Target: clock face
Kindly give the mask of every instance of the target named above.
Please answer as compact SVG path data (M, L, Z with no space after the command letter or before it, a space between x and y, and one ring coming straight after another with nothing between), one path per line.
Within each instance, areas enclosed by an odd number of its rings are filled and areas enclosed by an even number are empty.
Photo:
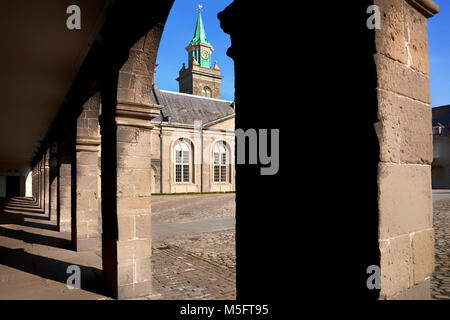
M205 51L201 51L201 57L206 60L209 58L209 52Z

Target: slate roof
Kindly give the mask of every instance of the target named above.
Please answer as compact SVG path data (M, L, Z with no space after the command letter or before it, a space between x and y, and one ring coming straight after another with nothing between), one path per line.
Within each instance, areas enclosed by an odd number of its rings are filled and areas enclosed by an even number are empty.
M164 90L159 90L153 85L151 97L151 103L162 105L163 107L159 116L151 121L157 124L163 120L172 123L191 124L193 125L195 121L202 121L203 124L234 114L235 110L232 106L232 101L222 100L168 91Z
M444 128L441 134L450 134L450 105L446 105L448 106L444 106L432 108L432 120L433 126L442 125Z

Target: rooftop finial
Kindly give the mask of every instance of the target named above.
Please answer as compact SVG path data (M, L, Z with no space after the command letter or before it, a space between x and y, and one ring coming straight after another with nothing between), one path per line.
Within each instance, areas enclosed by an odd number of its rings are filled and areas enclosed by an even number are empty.
M203 7L200 3L198 6L199 12L201 12L201 10Z

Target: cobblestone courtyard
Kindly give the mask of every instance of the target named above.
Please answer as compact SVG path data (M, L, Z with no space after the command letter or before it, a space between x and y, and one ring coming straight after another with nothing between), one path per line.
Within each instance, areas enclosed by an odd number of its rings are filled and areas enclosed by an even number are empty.
M236 298L236 266L235 243L235 228L230 228L226 217L233 221L234 226L235 206L235 194L211 194L204 195L154 196L153 230L154 238L152 262L153 266L153 287L161 296L151 299L218 299L223 300ZM166 225L184 231L177 235L166 234L162 232L156 233L158 226L165 227ZM214 228L220 231L209 232L211 221L216 221ZM177 225L183 225L183 228L176 228Z
M450 300L450 190L433 190L433 204L434 208L433 223L435 231L435 270L432 276L431 283L431 293L433 299L445 299Z

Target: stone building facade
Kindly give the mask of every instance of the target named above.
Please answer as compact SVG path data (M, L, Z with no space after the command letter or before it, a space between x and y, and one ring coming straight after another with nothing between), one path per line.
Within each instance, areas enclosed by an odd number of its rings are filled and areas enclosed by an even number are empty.
M433 150L432 175L431 179L433 189L450 189L450 106L446 106L436 107L432 109L432 119L433 141Z
M235 147L234 102L220 99L221 76L217 61L211 69L211 55L214 47L207 41L200 10L194 35L187 48L189 65L186 69L184 62L178 78L180 93L158 89L154 84L151 93L151 103L162 106L161 114L151 121L154 126L152 133L152 173L151 188L153 193L223 192L235 190ZM179 155L186 157L180 160Z
M234 104L230 101L160 90L153 86L152 99L157 104L164 106L159 116L152 120L154 127L152 131L152 193L220 192L235 191L235 160ZM183 159L178 158L181 153Z

